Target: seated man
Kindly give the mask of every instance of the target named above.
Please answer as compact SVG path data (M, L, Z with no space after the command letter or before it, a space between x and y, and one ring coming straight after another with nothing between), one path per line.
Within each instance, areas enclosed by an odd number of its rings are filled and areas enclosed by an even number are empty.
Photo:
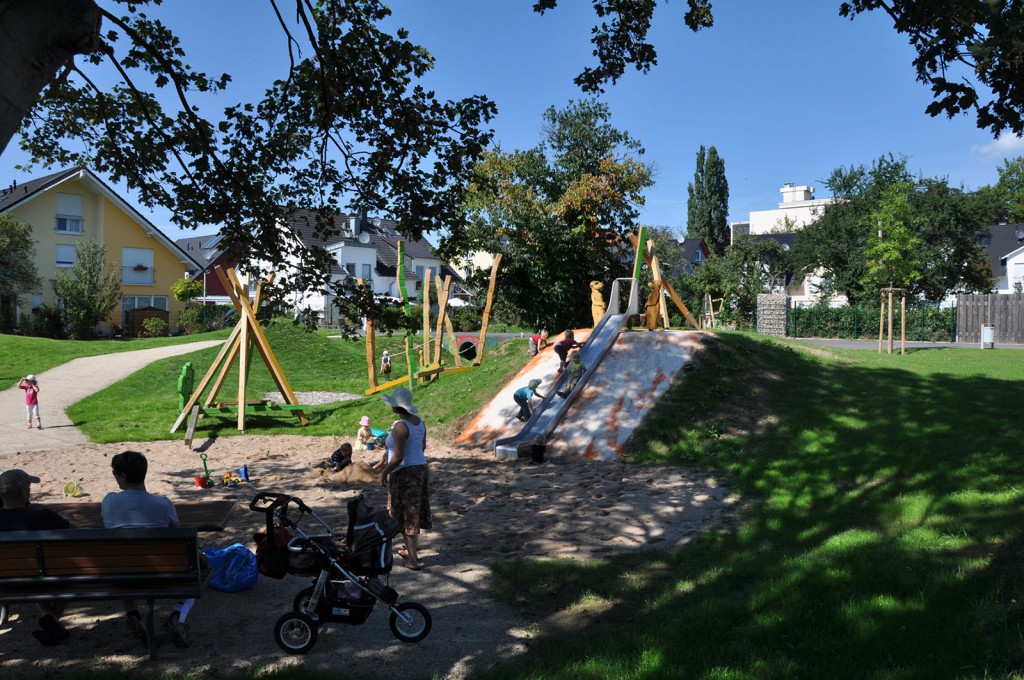
M30 505L31 484L41 482L38 477L32 476L19 469L11 469L0 474L0 499L2 503L0 510L0 531L14 531L64 529L72 527L70 522L52 510L44 507ZM68 632L58 621L65 608L65 603L38 603L38 607L41 617L39 621L40 630L33 631L32 635L45 646L53 646L59 644L71 636Z
M148 468L148 461L141 452L125 451L114 456L111 461L112 472L121 491L107 494L102 501L101 512L105 528L162 528L179 526L177 514L172 502L165 497L151 494L145 489L145 478ZM164 626L177 647L187 647L189 643L185 620L195 600L190 598L178 603ZM146 640L145 627L133 600L125 600L128 628L141 639Z

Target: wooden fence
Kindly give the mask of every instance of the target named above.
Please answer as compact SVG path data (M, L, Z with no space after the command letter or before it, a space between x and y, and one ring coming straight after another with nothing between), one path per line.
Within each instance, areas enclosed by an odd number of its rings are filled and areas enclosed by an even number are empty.
M994 325L994 340L997 347L1001 344L1024 344L1024 295L1016 294L988 294L958 295L956 315L957 321L957 341L965 343L980 343L982 325Z

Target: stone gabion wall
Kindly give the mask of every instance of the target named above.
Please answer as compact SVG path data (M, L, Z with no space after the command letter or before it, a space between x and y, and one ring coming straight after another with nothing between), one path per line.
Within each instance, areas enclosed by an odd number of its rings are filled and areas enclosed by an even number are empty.
M788 301L788 296L777 294L759 294L757 301L757 332L762 334L776 336L786 336L787 311L789 306Z

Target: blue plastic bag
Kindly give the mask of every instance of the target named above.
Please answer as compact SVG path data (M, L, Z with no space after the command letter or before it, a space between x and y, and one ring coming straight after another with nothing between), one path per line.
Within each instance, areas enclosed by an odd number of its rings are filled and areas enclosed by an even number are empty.
M256 561L256 556L246 547L240 543L236 543L225 548L207 547L204 552L211 570L209 585L213 589L225 592L237 592L251 588L256 584L259 574Z

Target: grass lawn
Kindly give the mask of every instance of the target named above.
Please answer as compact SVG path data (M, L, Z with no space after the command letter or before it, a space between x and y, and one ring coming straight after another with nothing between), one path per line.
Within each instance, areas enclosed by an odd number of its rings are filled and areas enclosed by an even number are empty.
M743 497L745 508L736 526L712 532L690 547L585 563L507 561L498 567L497 593L542 619L551 615L564 626L551 634L542 626L528 656L487 676L495 678L954 678L1023 677L1022 504L1024 497L1024 460L1021 456L1024 355L1010 350L927 349L889 356L873 352L806 349L752 335L728 333L702 360L702 369L674 386L636 437L636 459L703 466Z
M699 359L700 369L673 385L634 439L634 460L707 469L743 500L735 522L683 547L585 562L507 560L497 564L494 593L538 620L529 651L520 661L497 668L489 678L710 678L1024 678L1024 575L1022 571L1024 467L1020 444L1024 428L1024 354L1012 350L912 349L905 356L820 348L743 333L724 333ZM199 379L217 352L212 350L161 362L74 407L72 418L96 441L164 438L176 414L175 384L183 360L192 360ZM327 390L361 393L367 382L364 346L274 323L269 330L271 343L295 391ZM489 350L482 368L448 377L415 393L430 423L450 426L490 398L525 361L525 340L514 340ZM286 416L249 420L252 433L353 434L360 414L384 422L387 410L376 396L313 408L308 429ZM233 434L234 420L209 417L196 436ZM396 376L404 370L402 338L378 340L394 352ZM274 389L257 356L252 366L257 391Z
M362 395L357 399L313 406L306 413L311 423L303 428L296 417L283 412L272 415L245 415L248 434L296 434L316 436L355 435L361 415L369 415L375 424L391 423L391 413L378 395L364 396L369 384L364 340L344 340L323 332L308 333L287 321L273 321L266 329L269 344L294 392L334 392ZM72 406L67 415L93 441L100 443L184 438L184 423L173 436L168 432L178 415L177 381L184 363L192 362L197 386L219 353L219 346L154 363L124 380ZM440 435L459 418L475 411L503 386L526 360L526 339L507 342L488 348L483 364L474 370L446 376L427 386L414 385L417 403L429 399L432 436ZM249 375L248 400L253 400L278 389L259 355L254 350ZM237 434L237 417L233 413L199 419L195 434L196 439ZM393 358L392 380L407 375L404 336L377 337L376 354L388 348ZM238 365L233 366L218 393L218 401L236 401ZM451 355L446 355L446 365L454 366Z
M88 341L58 340L0 334L0 386L9 386L28 374L38 374L79 357L93 356L208 340L226 338L230 331L222 330L197 335L153 338L129 338L113 340L92 340Z

